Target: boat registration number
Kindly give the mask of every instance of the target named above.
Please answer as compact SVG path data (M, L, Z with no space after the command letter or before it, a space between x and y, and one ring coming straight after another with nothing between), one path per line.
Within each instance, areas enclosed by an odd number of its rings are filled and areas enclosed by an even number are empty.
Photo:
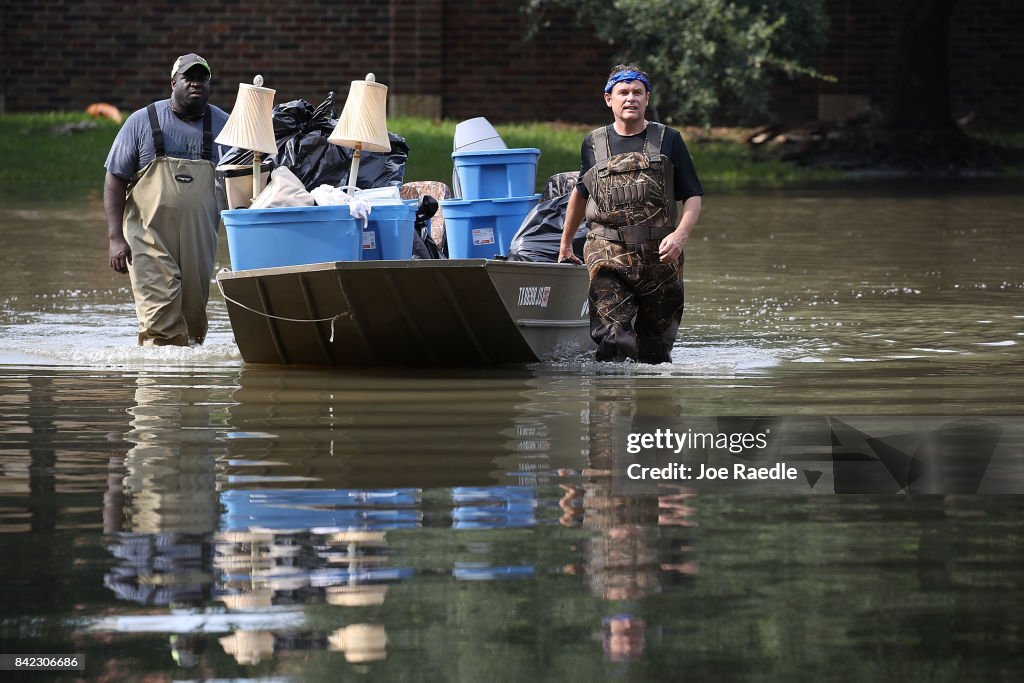
M551 290L550 286L528 286L519 288L518 303L521 306L536 306L546 308L550 299Z

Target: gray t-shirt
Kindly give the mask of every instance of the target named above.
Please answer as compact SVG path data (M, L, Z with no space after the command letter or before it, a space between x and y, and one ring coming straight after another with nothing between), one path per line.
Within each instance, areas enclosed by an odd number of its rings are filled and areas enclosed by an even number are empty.
M105 167L111 174L130 181L136 173L152 161L156 155L148 112L144 108L135 112L128 118L116 137L106 160ZM155 103L159 125L163 133L166 156L187 159L202 159L203 121L186 122L177 117L171 109L170 98ZM228 114L219 108L208 104L212 112L212 129L214 140L222 130L228 118ZM216 165L222 154L228 151L229 147L214 143L211 160Z

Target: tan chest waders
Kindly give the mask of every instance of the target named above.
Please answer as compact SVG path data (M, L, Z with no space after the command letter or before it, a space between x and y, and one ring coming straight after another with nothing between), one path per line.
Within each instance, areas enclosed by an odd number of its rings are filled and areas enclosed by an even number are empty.
M126 240L131 250L132 262L129 268L139 326L139 344L184 345L191 341L202 343L206 335L208 325L206 308L217 246L218 212L215 187L215 168L212 162L212 114L208 106L203 122L202 160L190 160L167 157L155 106L147 106L157 157L135 175L128 191L123 227Z

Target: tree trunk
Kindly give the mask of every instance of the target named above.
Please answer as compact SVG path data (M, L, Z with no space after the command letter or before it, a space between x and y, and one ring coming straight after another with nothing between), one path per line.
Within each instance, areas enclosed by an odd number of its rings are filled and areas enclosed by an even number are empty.
M913 132L947 135L959 132L950 112L949 83L949 33L952 10L956 0L906 0L897 45L897 68L893 95L886 118L886 127L892 131Z

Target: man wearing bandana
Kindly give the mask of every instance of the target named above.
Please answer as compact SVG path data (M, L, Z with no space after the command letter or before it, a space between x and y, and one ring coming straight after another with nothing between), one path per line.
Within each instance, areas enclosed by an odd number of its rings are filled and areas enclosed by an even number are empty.
M589 133L582 144L580 180L570 194L558 262L582 263L572 252L572 240L584 215L591 225L583 253L591 277L589 297L592 336L598 346L596 358L603 361L634 360L647 363L668 362L683 312L683 248L700 215L703 190L680 132L644 118L651 94L648 76L635 65L618 65L612 69L603 94L614 118L613 123Z

